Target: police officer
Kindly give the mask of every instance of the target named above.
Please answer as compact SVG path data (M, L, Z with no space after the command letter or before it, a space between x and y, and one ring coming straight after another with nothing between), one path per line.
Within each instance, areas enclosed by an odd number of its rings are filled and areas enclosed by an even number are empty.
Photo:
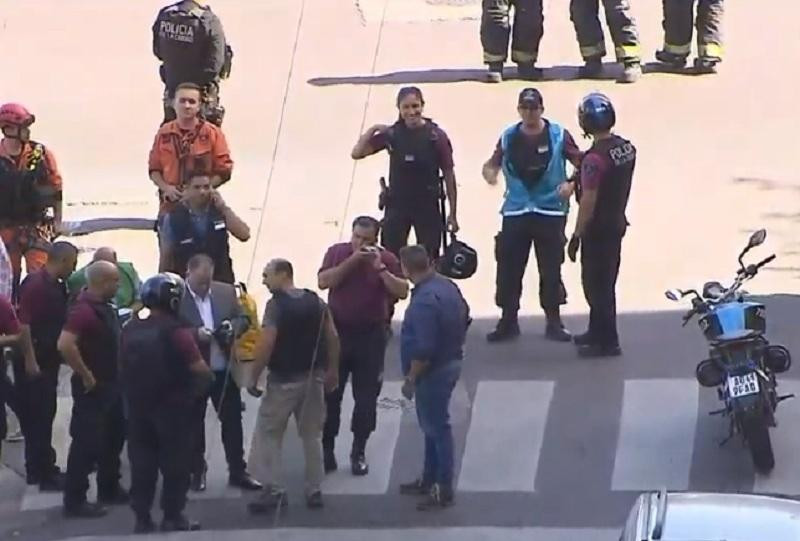
M14 276L13 285L15 302L21 274L21 261L24 256L28 273L40 270L47 262L47 250L52 239L61 230L62 208L62 181L53 153L43 145L30 139L30 127L35 121L35 116L21 104L8 103L0 106L0 128L2 132L0 143L0 234L10 257Z
M631 15L629 0L601 0L605 9L606 19L615 46L617 61L623 63L624 70L619 82L630 83L637 81L641 75L639 38L635 20ZM606 55L606 50L603 33L598 14L600 0L570 0L570 13L585 66L581 70L581 76L589 78L599 76L602 71L602 58Z
M564 260L565 232L569 199L575 188L574 181L567 179L566 160L578 168L582 154L568 131L556 123L543 118L544 107L541 93L533 88L526 88L519 94L518 111L522 121L507 128L500 137L493 155L483 166L483 177L491 186L496 184L499 171L503 171L506 182L505 198L501 209L502 229L495 239L495 254L497 262L497 278L496 303L502 310L502 316L495 330L486 337L491 343L515 338L520 332L517 318L522 290L522 282L532 243L535 250L539 274L539 300L547 318L546 337L556 341L569 341L572 337L563 327L560 316L560 305L566 303L566 291L561 279L561 266Z
M417 243L426 246L433 260L438 257L443 235L443 219L440 208L440 198L445 196L449 204L449 213L446 219L446 228L455 233L459 228L457 217L457 189L454 169L452 145L446 133L429 118L423 117L424 100L421 90L415 87L404 87L399 92L396 103L401 116L392 126L374 125L361 136L350 154L356 161L386 149L390 156L389 189L382 194L385 210L382 227L382 245L397 256L400 249L407 244L410 228L414 228ZM442 175L446 192L442 194Z
M150 318L131 320L122 330L121 359L123 388L129 407L128 434L128 450L131 467L131 500L136 519L135 533L148 533L156 529L150 514L160 469L162 476L161 503L164 514L161 531L196 530L200 526L183 515L189 486L192 406L198 397L207 392L212 380L212 373L202 357L189 328L183 325L177 315L185 289L182 278L165 272L146 280L142 287L142 302L150 311Z
M118 377L118 351L120 327L115 307L111 304L119 285L119 273L115 265L107 261L98 261L86 268L87 286L72 306L58 341L58 348L66 362L73 370L71 381L73 403L70 433L72 440L69 448L64 499L64 514L68 517L97 518L107 514L103 504L123 504L128 502L128 494L120 485L120 456L125 440L125 423ZM87 503L88 475L97 467L97 504Z
M230 255L229 238L230 234L242 242L249 240L250 230L246 223L231 209L227 206L220 193L212 188L209 176L205 174L192 174L184 189L184 200L164 218L160 231L162 258L168 271L185 276L189 260L196 254L203 253L209 256L214 264L214 280L234 285L234 275Z
M152 28L153 36L153 52L162 63L160 70L161 78L165 85L164 100L164 123L175 119L175 112L172 103L176 87L181 83L192 82L203 88L203 106L201 111L204 117L218 126L222 124L225 110L219 103L219 81L229 76L232 51L227 44L221 22L204 0L183 0L161 9Z
M543 0L484 0L482 4L482 13L480 34L483 51L483 60L488 65L487 82L501 82L503 77L503 65L507 57L510 33L512 34L511 55L512 61L518 64L518 77L528 80L538 80L543 73L535 65L537 61L539 45L543 34ZM512 7L514 12L512 33L510 12Z
M701 73L715 73L717 64L722 61L722 20L724 12L724 0L663 0L663 27L665 32L664 47L656 53L656 60L675 68L683 68L691 51L693 7L697 5L696 25L697 29L698 55L694 62L695 70Z
M580 104L578 112L580 126L593 140L592 146L585 156L581 165L579 210L575 229L568 248L569 257L574 262L579 248L581 252L582 278L584 293L590 308L589 326L587 333L574 337L581 356L615 356L621 354L617 332L615 286L620 265L621 243L628 225L625 213L631 187L636 160L636 149L631 142L611 132L616 120L614 108L608 97L594 92L585 97Z

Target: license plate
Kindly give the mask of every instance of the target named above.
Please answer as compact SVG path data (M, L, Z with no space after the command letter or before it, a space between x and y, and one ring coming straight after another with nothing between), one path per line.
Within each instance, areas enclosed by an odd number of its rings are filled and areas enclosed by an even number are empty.
M733 398L754 394L759 392L759 386L757 374L754 371L740 376L732 376L728 378L728 388L730 397Z

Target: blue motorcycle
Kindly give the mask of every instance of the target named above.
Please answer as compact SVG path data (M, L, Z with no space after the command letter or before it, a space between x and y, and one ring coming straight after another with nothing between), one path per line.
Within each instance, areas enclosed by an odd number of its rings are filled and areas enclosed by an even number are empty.
M764 229L754 232L738 259L739 269L732 285L726 288L720 282L707 282L703 288L702 295L695 290L668 290L666 297L674 301L692 295L692 307L683 317L684 327L694 316L699 316L699 326L710 345L710 356L697 365L696 378L702 387L716 387L718 396L724 407L709 414L726 416L730 422L729 434L722 445L738 434L749 449L756 470L762 473L770 472L774 466L774 456L768 428L776 426L775 413L778 403L795 395L778 396L776 374L786 372L791 366L791 353L783 346L770 344L766 338L766 310L763 304L746 300L747 293L741 289L743 284L757 275L761 268L775 259L774 254L757 263L745 265L742 258L753 248L762 244L767 236Z

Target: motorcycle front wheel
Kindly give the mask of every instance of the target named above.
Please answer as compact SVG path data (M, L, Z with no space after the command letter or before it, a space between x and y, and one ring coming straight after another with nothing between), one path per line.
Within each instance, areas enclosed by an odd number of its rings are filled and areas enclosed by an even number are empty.
M743 434L749 448L755 469L760 473L768 473L774 468L775 462L768 426L766 420L763 416L756 416L743 419L742 424Z

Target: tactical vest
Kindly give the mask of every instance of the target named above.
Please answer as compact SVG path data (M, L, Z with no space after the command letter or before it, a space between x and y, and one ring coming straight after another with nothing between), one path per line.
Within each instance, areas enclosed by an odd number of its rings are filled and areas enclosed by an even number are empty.
M176 349L173 343L173 333L183 325L176 318L171 316L152 316L145 320L131 319L122 331L122 347L120 353L121 377L122 387L132 409L140 413L157 410L166 404L181 404L186 405L191 403L191 376L187 362Z
M417 202L436 201L441 195L440 165L436 144L437 139L436 124L428 118L423 126L418 128L408 128L403 120L399 120L389 129L387 149L390 157L389 192L389 206L393 202L403 205L412 204Z
M588 152L601 155L611 166L599 185L596 204L592 219L587 228L587 235L608 233L623 235L628 225L625 212L631 188L636 159L636 148L627 140L614 134L610 139L596 141Z
M190 210L184 205L179 205L170 214L170 223L175 239L173 271L182 276L185 275L188 262L193 255L200 253L206 253L214 262L214 280L231 284L235 283L229 248L229 235L224 217L213 205L209 206L208 213L207 227L204 235L198 235L192 220Z
M180 7L179 3L162 9L157 18L154 29L164 67L164 81L168 88L173 89L179 84L186 82L192 82L202 85L210 81L204 81L202 68L206 63L207 50L209 38L209 31L203 19L204 9L198 6L188 11Z
M321 326L323 313L319 297L311 290L304 290L304 294L296 298L284 292L276 292L273 297L278 309L277 338L269 365L270 372L280 377L299 375L310 371L312 367L316 370L325 368L326 358ZM315 348L317 352L315 360L314 354Z
M111 304L82 296L74 305L87 304L102 323L105 331L97 335L78 337L78 348L85 363L95 377L97 381L103 383L116 382L118 378L118 363L120 328L117 313ZM82 382L79 380L79 388L82 388Z
M17 169L16 164L5 158L0 158L0 224L7 225L35 225L43 222L46 216L46 209L55 205L58 198L58 192L47 184L49 174L45 161L45 147L39 143L31 142L34 148L30 158L22 170Z

